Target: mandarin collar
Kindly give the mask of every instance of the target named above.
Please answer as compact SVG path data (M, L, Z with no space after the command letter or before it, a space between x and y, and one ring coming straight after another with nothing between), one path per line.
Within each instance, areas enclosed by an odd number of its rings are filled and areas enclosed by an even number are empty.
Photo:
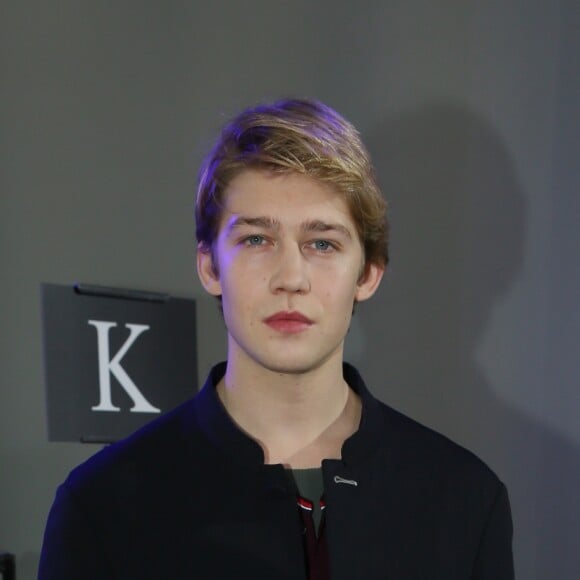
M259 444L240 429L231 418L218 396L216 387L226 372L226 362L221 362L212 368L204 385L194 399L194 410L198 424L204 434L229 460L247 465L264 465L263 451ZM358 430L344 442L342 449L342 462L346 465L355 465L373 452L379 443L380 426L382 421L380 405L367 388L361 376L353 366L343 362L343 376L347 383L361 398L362 406L361 422Z

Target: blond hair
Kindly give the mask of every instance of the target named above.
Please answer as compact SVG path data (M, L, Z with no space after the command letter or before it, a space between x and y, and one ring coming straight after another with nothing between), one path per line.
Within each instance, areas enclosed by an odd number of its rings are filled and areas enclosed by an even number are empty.
M271 104L262 105L243 111L224 127L216 143L201 165L196 202L196 235L201 247L210 250L218 234L225 189L233 178L245 169L263 169L281 173L292 172L307 175L333 186L345 198L365 251L365 264L373 263L385 267L388 262L388 238L387 205L379 189L369 155L353 125L329 107L318 101L302 99L284 99Z

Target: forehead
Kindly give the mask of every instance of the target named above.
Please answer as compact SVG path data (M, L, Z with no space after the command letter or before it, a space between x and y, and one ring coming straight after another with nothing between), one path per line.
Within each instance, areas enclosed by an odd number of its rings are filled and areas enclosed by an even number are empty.
M355 234L356 228L344 196L331 185L302 174L294 173L275 173L263 170L248 169L237 175L224 190L223 210L220 222L220 230L229 222L241 215L245 217L269 217L280 223L282 227L292 227L306 220L329 220L340 223Z

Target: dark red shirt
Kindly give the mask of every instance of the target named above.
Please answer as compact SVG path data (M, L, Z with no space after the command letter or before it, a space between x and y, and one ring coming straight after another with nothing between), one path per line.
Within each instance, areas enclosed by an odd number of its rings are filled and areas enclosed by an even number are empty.
M323 499L320 500L320 507L322 511L322 517L318 531L316 529L313 514L313 505L311 501L298 496L298 505L303 525L303 538L307 564L308 580L330 580L329 563L325 532L325 504Z

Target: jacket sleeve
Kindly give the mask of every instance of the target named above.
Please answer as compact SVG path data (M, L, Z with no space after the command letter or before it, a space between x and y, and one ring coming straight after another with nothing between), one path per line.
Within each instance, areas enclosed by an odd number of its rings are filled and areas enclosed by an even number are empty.
M101 580L114 578L112 571L106 560L100 540L95 532L95 527L83 511L80 503L64 484L58 490L56 497L50 512L45 530L38 575L38 580Z
M509 499L506 487L502 483L491 507L486 525L483 532L475 565L472 580L514 580L514 570L512 550L512 541L513 529Z

